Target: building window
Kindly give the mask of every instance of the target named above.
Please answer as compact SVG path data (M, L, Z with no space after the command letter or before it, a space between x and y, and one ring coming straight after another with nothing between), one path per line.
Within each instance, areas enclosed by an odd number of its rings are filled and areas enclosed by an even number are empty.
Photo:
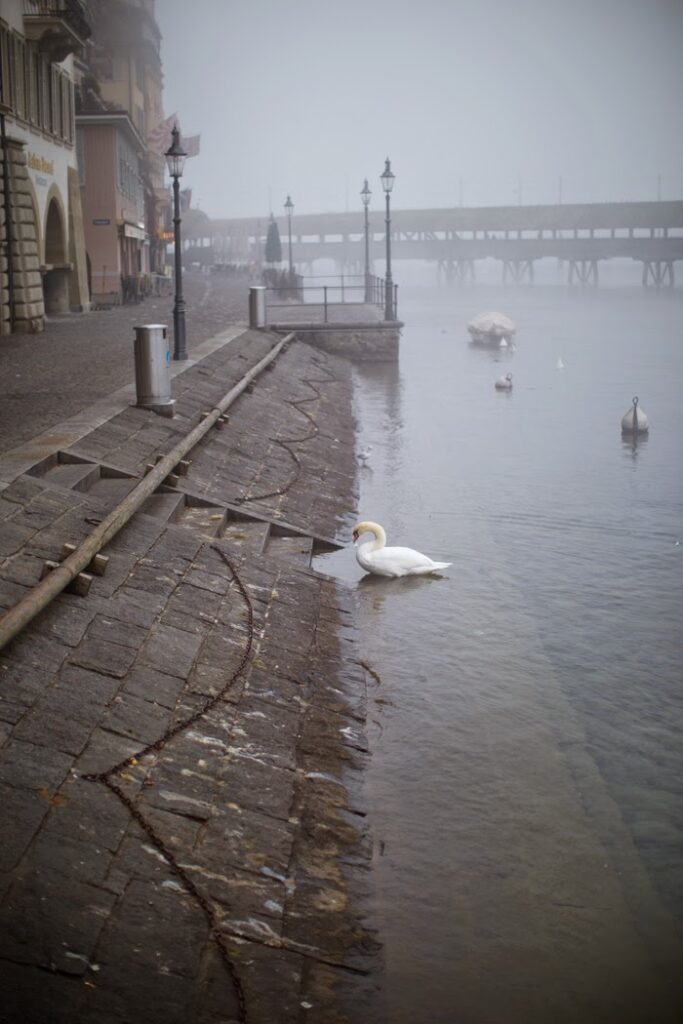
M49 132L51 128L51 108L50 85L50 67L43 55L39 53L38 57L41 112L41 121L40 125L43 130Z
M84 136L82 131L78 130L76 132L76 148L79 183L83 187L85 184L86 169L85 166L85 159Z
M24 40L15 35L11 38L13 90L14 98L14 109L17 116L22 119L27 119L27 111L25 81L25 54L26 48Z
M11 78L10 59L9 55L10 51L10 35L8 30L4 25L0 24L0 104L5 108L12 109L11 94Z
M73 83L69 75L55 64L51 64L35 47L0 23L0 106L22 120L27 121L46 132L71 144L74 140L74 96Z

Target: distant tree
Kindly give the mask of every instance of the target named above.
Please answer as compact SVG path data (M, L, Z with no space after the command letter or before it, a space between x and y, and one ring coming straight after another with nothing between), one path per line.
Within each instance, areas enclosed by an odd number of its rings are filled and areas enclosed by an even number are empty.
M267 234L265 249L265 262L272 264L281 262L282 258L282 249L278 226L272 213Z

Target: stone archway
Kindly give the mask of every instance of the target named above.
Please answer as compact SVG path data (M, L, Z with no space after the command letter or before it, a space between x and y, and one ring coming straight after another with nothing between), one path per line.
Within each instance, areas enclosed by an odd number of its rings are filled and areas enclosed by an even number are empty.
M44 241L44 265L43 288L45 311L46 315L69 312L69 296L68 285L69 265L67 259L67 242L64 215L61 204L54 194L48 204L45 224Z

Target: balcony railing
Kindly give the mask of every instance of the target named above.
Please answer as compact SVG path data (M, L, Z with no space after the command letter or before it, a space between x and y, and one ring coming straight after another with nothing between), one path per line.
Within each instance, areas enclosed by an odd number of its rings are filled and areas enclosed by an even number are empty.
M78 39L81 43L90 38L92 32L90 24L86 16L84 6L81 0L24 0L24 16L26 28L30 28L32 23L46 27L45 22L62 22Z

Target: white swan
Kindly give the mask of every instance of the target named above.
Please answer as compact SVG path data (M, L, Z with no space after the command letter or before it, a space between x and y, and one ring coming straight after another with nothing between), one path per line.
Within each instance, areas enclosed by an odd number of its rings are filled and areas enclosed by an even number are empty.
M357 457L358 462L362 467L366 467L369 463L370 457L372 451L372 447L373 446L369 445L362 449L358 452Z
M497 390L510 390L512 387L512 373L508 373L503 377L501 377L496 380L494 385Z
M453 563L436 562L416 550L404 547L386 547L386 535L384 530L379 524L369 521L362 521L354 527L352 536L355 544L361 535L368 532L374 534L375 539L357 546L356 557L360 566L368 572L387 577L397 577L428 574L449 567Z

